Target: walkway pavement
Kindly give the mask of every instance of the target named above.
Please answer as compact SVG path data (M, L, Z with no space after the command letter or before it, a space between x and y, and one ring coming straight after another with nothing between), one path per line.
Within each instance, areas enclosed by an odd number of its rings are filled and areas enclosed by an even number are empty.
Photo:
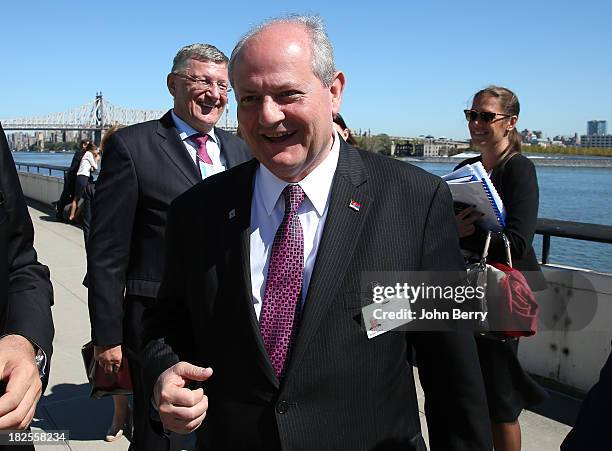
M55 222L48 212L30 208L30 213L35 227L35 245L40 261L49 266L54 290L55 305L53 311L56 334L50 379L47 389L38 406L33 427L45 430L68 430L70 438L68 445L38 446L47 451L64 450L103 451L126 450L130 444L124 436L114 443L103 442L103 438L112 417L112 400L108 397L101 400L89 400L89 388L80 352L81 346L90 339L90 329L87 302L87 290L81 283L85 272L86 264L82 230L66 224Z
M127 450L129 443L124 437L113 443L107 443L102 440L112 417L112 403L109 397L95 401L89 399L89 389L80 353L81 346L90 339L90 330L87 306L87 293L81 282L85 273L86 264L82 232L78 228L54 221L47 209L37 204L31 204L30 211L35 230L35 245L41 262L49 266L55 293L55 304L53 311L56 331L51 373L48 387L38 406L33 427L45 430L69 430L70 440L68 444L40 447L48 451L63 450L85 451L98 450L106 451ZM524 411L520 418L523 434L523 451L557 451L561 442L569 430L578 405L576 400L553 392L551 400L539 408L538 412ZM423 409L423 393L418 385L422 425L426 435L426 427Z

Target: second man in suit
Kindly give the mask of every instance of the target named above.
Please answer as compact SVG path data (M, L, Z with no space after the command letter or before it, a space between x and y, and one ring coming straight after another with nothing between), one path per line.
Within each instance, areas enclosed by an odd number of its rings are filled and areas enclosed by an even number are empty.
M182 48L175 57L171 71L167 78L167 87L174 100L174 107L160 119L124 128L113 135L106 146L102 168L97 184L88 250L88 274L90 318L96 359L109 372L118 370L124 351L131 357L142 345L143 313L154 304L163 270L164 232L169 205L179 195L206 177L252 158L243 140L215 127L225 109L230 91L226 56L213 45L195 44ZM130 366L134 387L134 435L131 449L151 451L165 448L166 443L148 429L148 405L141 395L140 372L136 359L131 359Z

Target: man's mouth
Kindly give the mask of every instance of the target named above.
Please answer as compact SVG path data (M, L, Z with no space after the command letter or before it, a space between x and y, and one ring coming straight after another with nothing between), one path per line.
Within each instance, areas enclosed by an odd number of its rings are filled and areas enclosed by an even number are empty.
M270 142L276 143L283 142L289 139L297 132L293 131L293 132L288 131L284 131L282 132L276 132L262 133L261 136L266 140Z
M210 110L217 107L215 103L212 104L205 101L199 101L198 104L203 110Z

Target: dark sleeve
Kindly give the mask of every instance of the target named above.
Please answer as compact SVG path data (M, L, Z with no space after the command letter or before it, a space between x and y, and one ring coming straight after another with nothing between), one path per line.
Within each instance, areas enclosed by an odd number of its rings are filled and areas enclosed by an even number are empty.
M185 261L187 251L192 247L183 239L194 235L185 228L191 223L187 220L182 220L175 201L171 206L168 215L165 233L165 260L164 271L156 303L153 308L146 310L144 314L144 345L140 355L141 364L143 368L145 393L152 395L153 387L161 373L179 361L177 353L181 350L193 349L193 338L187 323L189 316L185 306L186 302L185 282L188 272ZM181 360L190 360L183 351Z
M416 350L420 381L425 393L425 410L429 435L430 447L431 451L480 451L491 450L492 446L489 418L485 392L473 332L428 332L407 334ZM453 214L451 195L447 185L441 180L431 204L426 224L423 241L422 271L460 271L464 269L464 263L459 250L458 235Z
M111 346L123 343L123 311L124 293L130 254L130 247L138 198L138 185L137 176L129 150L119 133L115 133L109 140L105 148L104 161L100 175L96 183L96 195L93 207L87 259L88 283L88 300L93 342L97 345Z
M80 164L81 161L84 154L80 149L74 152L68 172L72 172L76 173Z
M8 288L1 335L16 334L23 336L43 350L47 357L47 371L52 353L52 343L54 331L51 309L53 302L53 293L48 268L37 261L37 255L33 247L34 231L23 195L12 157L3 131L0 126L0 230L6 237L6 248Z
M217 133L222 145L222 151L224 154L229 168L233 167L245 162L253 158L251 151L246 144L243 139L221 129L215 129L216 134Z
M508 161L501 178L501 187L499 183L495 185L503 201L506 212L506 225L503 232L508 238L513 259L523 259L531 248L536 227L539 204L539 191L535 167L531 161L522 155L518 155ZM461 247L481 254L484 244L486 234L479 230L473 235L461 240ZM505 262L506 258L503 242L500 237L494 235L491 242L489 253L491 260Z

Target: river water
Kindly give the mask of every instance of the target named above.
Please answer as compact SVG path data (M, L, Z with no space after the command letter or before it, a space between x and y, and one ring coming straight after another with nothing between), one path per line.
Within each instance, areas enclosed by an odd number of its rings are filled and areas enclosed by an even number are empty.
M572 221L612 225L612 168L564 167L536 166L540 192L540 202L539 217ZM612 273L612 245L552 237L551 241L550 262ZM16 162L69 166L73 154L57 153L53 154L43 153L16 152L12 154ZM450 172L456 163L419 163L414 164L437 175L442 175ZM541 253L541 236L535 236L534 247L539 257Z

